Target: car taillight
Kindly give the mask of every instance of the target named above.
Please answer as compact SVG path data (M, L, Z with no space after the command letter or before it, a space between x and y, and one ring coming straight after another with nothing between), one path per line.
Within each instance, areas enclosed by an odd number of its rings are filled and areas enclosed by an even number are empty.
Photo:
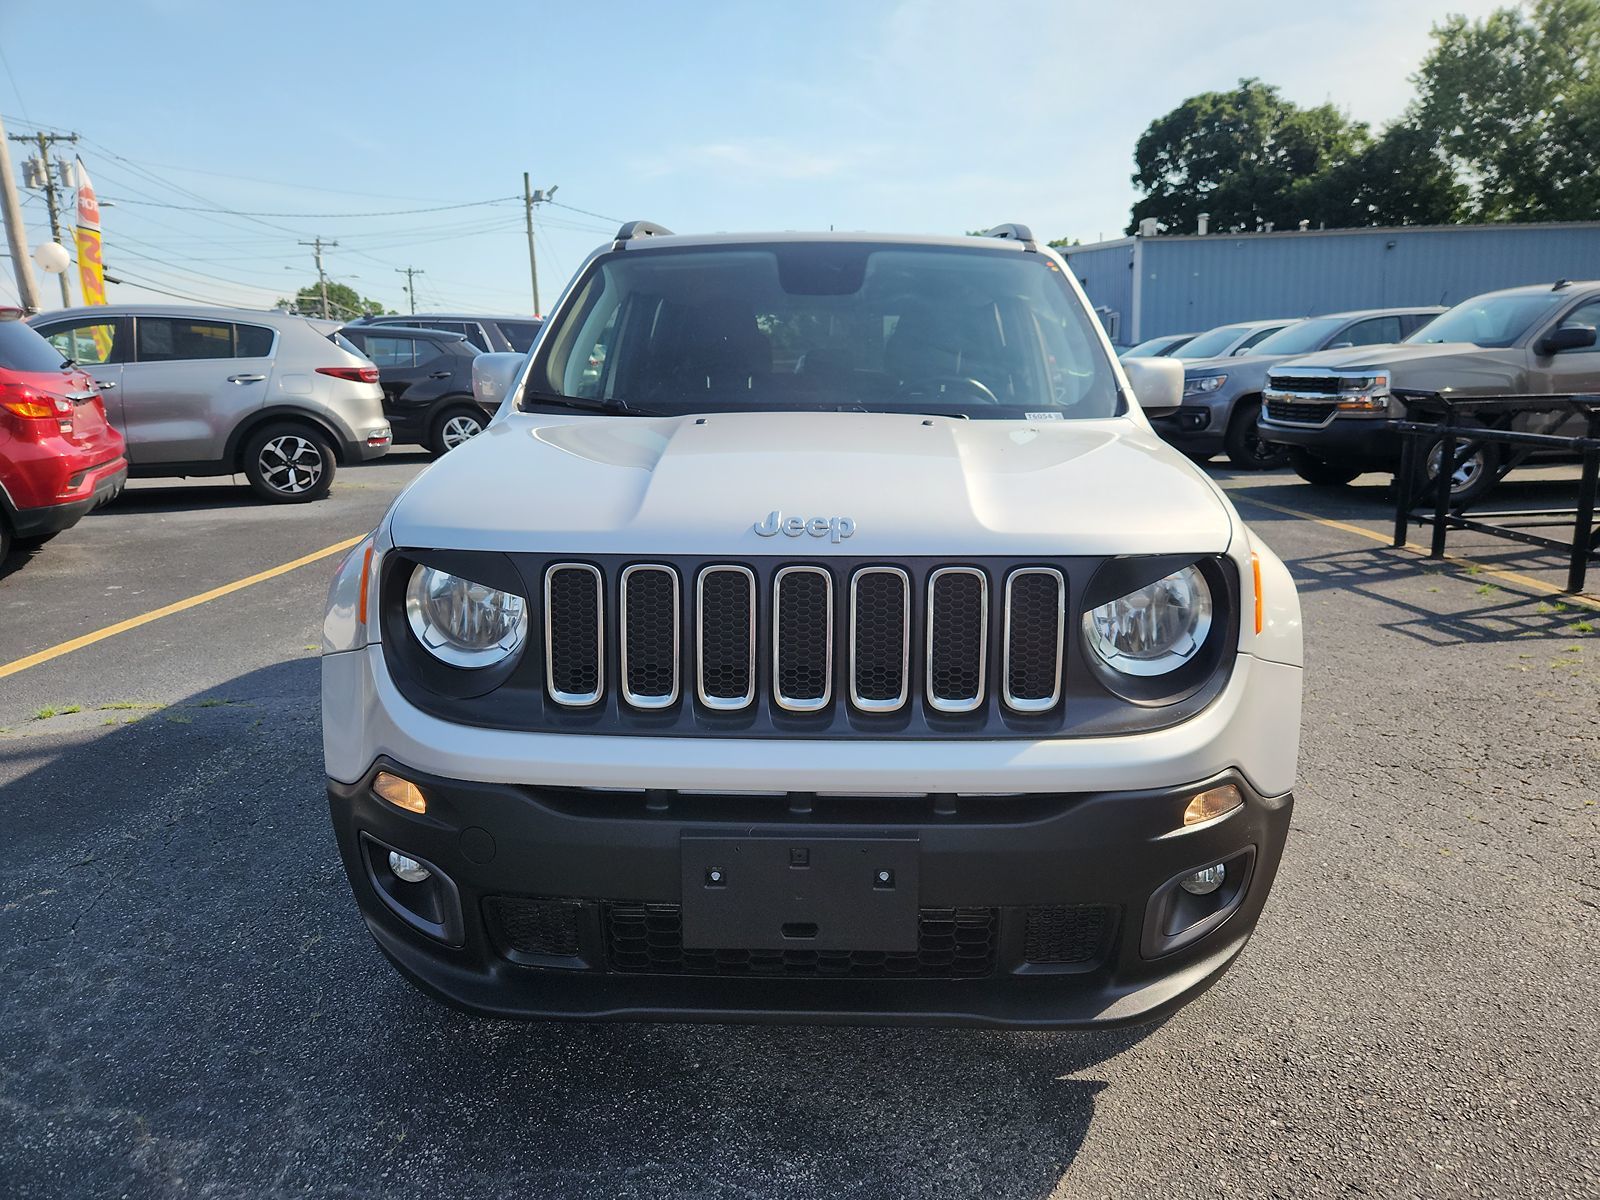
M316 368L316 372L337 378L366 383L375 383L379 381L379 372L376 367L366 366L362 367L322 367Z
M71 433L73 426L73 405L64 399L33 392L28 388L13 386L0 388L0 409L14 417L22 433L36 438L50 432Z

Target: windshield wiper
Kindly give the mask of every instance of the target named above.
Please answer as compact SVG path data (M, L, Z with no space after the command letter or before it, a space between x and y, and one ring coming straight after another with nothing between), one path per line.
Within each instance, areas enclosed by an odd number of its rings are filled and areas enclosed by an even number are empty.
M610 415L627 415L660 417L674 415L651 409L629 405L620 400L570 396L559 393L530 390L524 390L522 398L524 404L543 404L581 411L587 411Z

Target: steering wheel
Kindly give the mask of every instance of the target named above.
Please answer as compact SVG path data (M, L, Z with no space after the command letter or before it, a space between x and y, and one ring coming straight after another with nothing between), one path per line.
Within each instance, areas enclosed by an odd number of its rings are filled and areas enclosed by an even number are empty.
M901 383L894 394L895 398L932 395L935 389L941 390L952 385L963 390L972 397L983 403L997 405L1002 403L989 387L975 377L952 375L933 375L927 378L908 380Z

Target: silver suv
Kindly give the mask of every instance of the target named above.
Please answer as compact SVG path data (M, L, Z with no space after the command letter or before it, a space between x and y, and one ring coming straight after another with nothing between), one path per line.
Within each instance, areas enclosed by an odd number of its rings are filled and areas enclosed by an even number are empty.
M338 325L286 314L213 307L122 305L67 310L37 315L29 323L64 355L95 378L112 423L124 433L132 477L182 477L244 474L257 495L274 502L305 502L326 496L338 465L379 458L391 447L391 429L383 411L377 368L337 333Z

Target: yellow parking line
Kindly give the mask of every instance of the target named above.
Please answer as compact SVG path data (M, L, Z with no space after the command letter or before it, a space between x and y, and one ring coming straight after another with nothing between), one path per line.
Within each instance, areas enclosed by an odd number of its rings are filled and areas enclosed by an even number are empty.
M116 623L0 666L0 679L15 674L117 635L283 575L300 567L333 556L360 542L362 534L331 545L288 562Z
M1600 610L1600 599L1583 593L1569 593L1557 586L1519 573L1488 566L1467 557L1447 553L1442 556L1445 561L1476 568L1478 574L1493 577L1522 587L1543 595L1560 596L1564 601ZM1228 489L1228 495L1245 502L1334 529L1355 534L1385 545L1392 545L1392 537L1348 522L1322 517L1253 497L1237 489ZM1426 556L1428 549L1409 542L1402 549Z

